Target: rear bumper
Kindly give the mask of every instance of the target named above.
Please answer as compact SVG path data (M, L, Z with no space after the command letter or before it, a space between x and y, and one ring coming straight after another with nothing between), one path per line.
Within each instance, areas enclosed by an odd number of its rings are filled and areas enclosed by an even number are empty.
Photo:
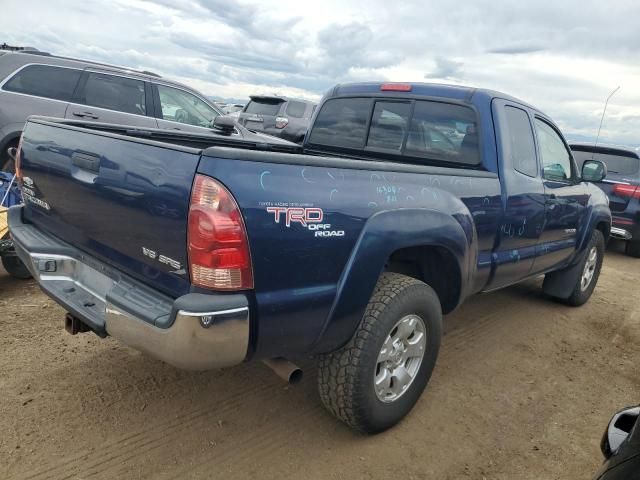
M631 240L633 237L632 233L625 229L626 228L612 226L611 229L610 234L612 238L620 239L625 240Z
M225 367L241 363L247 355L249 342L249 309L247 297L242 294L202 294L192 293L173 299L155 290L32 225L22 222L22 207L12 207L9 212L9 225L17 253L45 292L57 302L101 336L110 335L130 346L177 367L192 370L203 370Z
M613 213L612 220L611 237L624 240L640 240L640 213L635 215L631 214L625 215Z

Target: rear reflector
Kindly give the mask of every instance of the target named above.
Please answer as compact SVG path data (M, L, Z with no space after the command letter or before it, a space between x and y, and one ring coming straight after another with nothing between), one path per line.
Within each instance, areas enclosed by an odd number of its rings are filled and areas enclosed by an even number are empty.
M241 213L237 204L228 190L212 178L202 175L196 175L191 196L188 223L188 247L191 281L194 285L204 288L219 290L241 290L253 288L253 280L251 259L246 231Z
M275 122L275 127L279 129L282 129L286 127L288 123L288 118L284 117L276 117Z
M617 184L614 186L613 193L622 197L626 197L640 199L640 189L633 185Z
M16 152L14 161L14 165L16 177L20 180L22 179L21 164L21 152L23 144L23 134L21 134Z
M387 84L382 84L380 88L381 91L392 91L405 92L409 92L412 90L412 86L413 85L407 84L385 83Z

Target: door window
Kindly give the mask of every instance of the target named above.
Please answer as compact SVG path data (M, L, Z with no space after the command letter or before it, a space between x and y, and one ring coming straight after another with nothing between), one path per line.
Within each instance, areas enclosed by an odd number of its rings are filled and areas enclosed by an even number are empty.
M157 85L160 100L162 116L162 119L185 124L202 127L210 127L212 122L219 114L209 105L194 95L182 90L162 85Z
M543 175L545 179L556 181L567 181L572 178L571 157L569 152L564 142L558 133L547 123L537 118L536 117L535 122L537 135L543 167Z
M31 95L65 101L70 101L81 74L81 70L43 65L31 65L22 69L17 73L4 85L3 89L7 91Z
M538 171L533 133L529 119L528 114L522 109L506 105L505 110L508 127L509 142L512 164L515 170L528 176L533 177L537 177Z
M139 80L101 73L89 73L87 79L84 89L83 100L86 105L127 113L141 115L146 115L146 110L145 91L144 82Z

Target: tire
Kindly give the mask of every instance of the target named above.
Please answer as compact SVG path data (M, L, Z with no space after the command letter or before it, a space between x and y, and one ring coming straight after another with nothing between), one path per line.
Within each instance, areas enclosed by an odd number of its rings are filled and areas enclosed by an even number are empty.
M9 275L15 278L19 279L24 280L32 278L31 274L27 268L19 258L15 255L7 255L2 257L2 265Z
M625 249L625 253L629 256L631 256L636 258L640 258L640 241L635 240L637 241L627 241L626 244Z
M364 433L375 433L383 431L398 423L413 407L424 390L431 376L438 354L442 333L442 315L440 302L434 290L424 283L411 277L394 273L383 273L379 279L361 322L351 340L342 348L334 352L322 355L319 360L318 387L322 403L336 417L349 426ZM385 365L397 362L395 372L404 371L413 373L408 384L402 389L403 382L396 380ZM422 352L421 361L415 364L417 356L405 359L402 349L408 348L413 352ZM397 345L390 343L393 332L397 340L412 328L413 332ZM373 383L379 379L386 379L380 385L378 392ZM383 355L390 360L379 363ZM423 336L419 336L421 324Z
M604 256L605 246L604 236L597 228L593 233L586 250L586 254L580 268L581 273L578 278L571 295L566 299L566 303L572 306L580 306L584 304L589 300L596 286L599 276ZM587 269L591 269L592 272L587 282L585 278ZM592 260L593 251L596 254L595 260Z
M12 147L17 147L19 143L19 140L12 140L4 147L2 152L0 152L0 171L11 173L15 173L15 163L13 159L8 154L7 150Z

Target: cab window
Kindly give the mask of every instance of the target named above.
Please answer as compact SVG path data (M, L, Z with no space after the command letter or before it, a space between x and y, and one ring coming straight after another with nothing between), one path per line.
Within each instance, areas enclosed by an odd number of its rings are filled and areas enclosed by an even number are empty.
M511 160L514 169L523 174L532 177L537 177L538 171L534 138L533 133L527 112L519 108L506 105L505 109Z
M543 177L548 180L557 181L568 181L572 178L571 157L569 152L564 142L556 130L543 120L536 118L535 121L536 131L543 167Z

